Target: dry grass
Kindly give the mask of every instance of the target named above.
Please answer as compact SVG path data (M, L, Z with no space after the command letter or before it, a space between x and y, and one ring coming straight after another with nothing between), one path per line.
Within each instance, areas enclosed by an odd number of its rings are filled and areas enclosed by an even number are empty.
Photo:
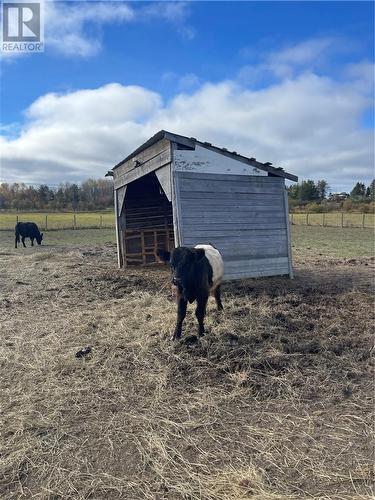
M373 305L371 291L372 259L350 260L319 257L298 263L294 282L282 278L251 280L225 284L223 292L224 314L218 314L211 301L207 318L208 335L198 343L189 343L196 327L193 311L188 312L183 341L172 345L167 339L175 322L175 306L163 285L169 276L166 269L116 271L113 244L99 247L29 248L22 252L5 251L0 254L1 282L0 310L2 327L0 352L1 414L0 498L79 499L204 499L211 500L325 498L334 499L365 498L372 497L372 389L371 336ZM91 344L93 354L81 360L74 357L77 349Z

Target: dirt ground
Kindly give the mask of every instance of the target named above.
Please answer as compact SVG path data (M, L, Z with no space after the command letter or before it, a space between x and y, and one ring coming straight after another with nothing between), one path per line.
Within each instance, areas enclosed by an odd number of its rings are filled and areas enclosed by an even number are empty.
M250 279L223 285L224 313L218 313L211 298L206 323L208 334L197 343L194 312L191 305L180 344L168 341L175 322L175 306L166 285L170 275L166 267L117 270L113 243L100 246L42 247L0 251L0 311L1 325L0 370L1 387L0 396L0 499L26 498L49 499L208 499L212 500L309 498L348 499L372 497L373 465L373 378L372 349L374 259L370 258L342 259L321 256L296 257L296 279L281 278ZM83 346L92 346L92 353L81 359L74 355Z

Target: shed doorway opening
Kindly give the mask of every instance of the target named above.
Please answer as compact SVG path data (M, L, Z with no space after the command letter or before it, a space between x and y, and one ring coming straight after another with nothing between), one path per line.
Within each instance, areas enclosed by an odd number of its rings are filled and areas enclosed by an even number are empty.
M158 249L166 249L170 250L174 248L173 213L172 204L168 199L155 173L154 171L128 184L126 191L121 217L122 221L122 237L124 265L137 264L148 264L158 262L156 253Z

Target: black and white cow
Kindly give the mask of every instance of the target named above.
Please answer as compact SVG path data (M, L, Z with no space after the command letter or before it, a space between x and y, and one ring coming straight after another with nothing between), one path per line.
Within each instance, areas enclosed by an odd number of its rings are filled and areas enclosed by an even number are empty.
M25 238L30 238L31 242L31 246L34 246L34 240L35 238L39 246L42 241L43 237L43 233L40 233L38 227L35 223L31 222L18 222L15 227L15 248L17 248L17 243L20 243L20 238L21 238L23 246L26 247L25 242Z
M169 262L172 270L172 282L177 290L177 301L178 305L177 316L177 322L172 341L181 337L182 327L183 322L186 315L187 303L197 302L195 314L199 323L198 335L203 336L205 332L204 325L204 319L208 297L211 292L214 296L219 311L223 309L221 298L221 283L224 271L224 267L223 260L219 251L211 245L201 244L193 248L183 247L179 247L170 252L163 250L158 250L157 254L163 262Z

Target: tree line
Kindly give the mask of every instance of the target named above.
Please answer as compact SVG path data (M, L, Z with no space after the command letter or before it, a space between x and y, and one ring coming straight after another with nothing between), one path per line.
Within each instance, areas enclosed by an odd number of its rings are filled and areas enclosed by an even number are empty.
M57 188L52 188L47 185L32 186L21 183L0 183L0 209L17 210L29 211L30 210L63 211L99 210L113 208L113 181L105 179L88 179L81 183L61 183Z
M52 188L47 185L32 186L21 183L0 183L0 209L7 210L21 210L70 211L113 209L113 181L105 179L88 179L79 184L75 183L61 183L57 188ZM331 193L327 181L323 179L318 181L308 180L292 185L288 189L290 208L314 211L324 211L341 209L348 210L369 211L373 210L375 179L367 186L360 182L356 183L350 193Z
M317 180L319 181L308 180L292 185L288 188L289 204L291 209L298 209L319 212L341 209L346 210L354 210L368 212L374 210L375 186L375 179L367 186L361 182L357 182L349 193L344 192L338 193L332 193L326 180Z

